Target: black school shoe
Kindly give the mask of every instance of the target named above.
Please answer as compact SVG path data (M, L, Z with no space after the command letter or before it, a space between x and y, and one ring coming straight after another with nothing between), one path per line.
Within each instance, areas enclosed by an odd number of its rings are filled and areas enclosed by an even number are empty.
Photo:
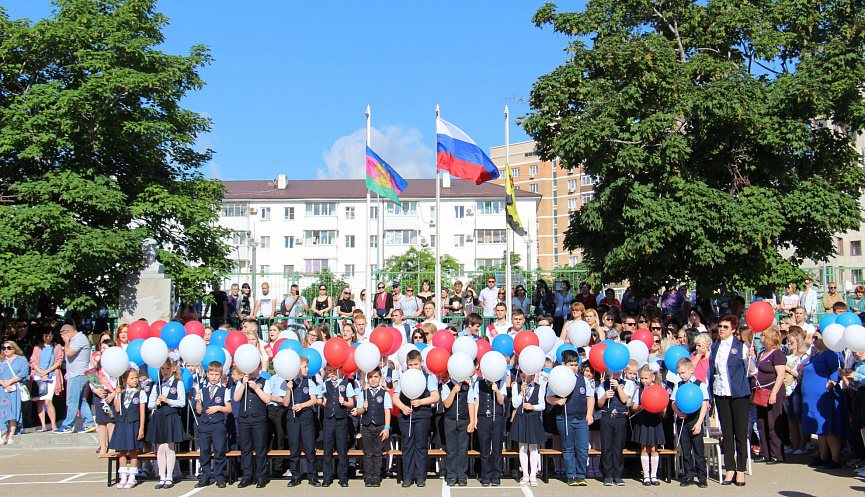
M411 486L412 484L412 480L403 480L402 484L401 485L402 488L407 488Z
M201 480L193 487L196 488L202 488L206 487L210 485L210 482L209 482L205 480Z
M292 479L287 483L287 487L295 487L299 485L300 485L301 482L300 479Z
M499 478L496 478L491 481L491 485L494 486L500 486L501 484L501 482Z
M266 479L259 479L256 484L256 488L265 488L267 485L269 481Z
M226 488L226 482L223 480L218 480L216 483L217 488L224 489L222 488Z
M457 482L458 481L454 478L449 478L445 480L447 486L451 487L456 486Z
M252 485L252 480L247 480L241 480L237 486L239 489L248 487Z
M345 488L349 486L348 481L339 481L339 483L338 483L341 488Z
M698 488L706 488L708 487L707 482L706 480L698 480L697 485Z
M467 486L467 479L465 478L461 478L459 479L458 480L458 486L463 487Z
M417 480L416 483L417 487L425 487L425 480Z

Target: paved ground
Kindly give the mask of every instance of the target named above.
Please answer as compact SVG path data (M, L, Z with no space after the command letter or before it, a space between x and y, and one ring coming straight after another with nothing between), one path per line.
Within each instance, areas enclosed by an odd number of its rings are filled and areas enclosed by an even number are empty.
M576 494L611 496L624 496L693 497L702 493L707 495L737 495L765 496L776 495L787 497L862 496L865 492L865 479L858 478L848 469L829 472L815 471L804 465L804 458L799 458L793 463L770 466L755 464L755 475L749 478L746 487L723 487L712 481L706 491L691 487L683 489L676 483L646 488L634 480L626 480L626 487L605 487L599 482L590 480L588 488L572 488L557 480L535 488L519 487L512 481L505 481L502 487L480 487L476 481L470 480L470 486L448 488L439 480L429 479L425 489L410 488L412 495L428 497L571 497ZM6 446L0 448L0 495L19 497L43 497L47 494L95 497L109 496L117 497L118 493L139 495L152 494L154 482L144 482L134 489L122 491L106 487L105 479L106 463L96 458L92 448L30 448ZM381 488L364 488L362 480L351 480L349 489L342 489L336 486L325 489L315 489L304 484L294 489L286 489L284 481L273 480L266 489L260 490L252 487L238 491L234 485L222 491L213 486L202 489L193 488L195 481L187 480L178 483L173 489L157 493L165 497L214 497L239 492L260 497L302 493L307 497L318 494L323 497L338 494L366 497L380 497L382 493L404 491L392 480L386 480Z

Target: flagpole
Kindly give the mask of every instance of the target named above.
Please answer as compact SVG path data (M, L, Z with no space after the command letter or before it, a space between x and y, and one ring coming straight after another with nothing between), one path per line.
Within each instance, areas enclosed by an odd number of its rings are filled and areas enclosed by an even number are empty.
M441 172L438 166L438 161L436 158L436 184L435 215L436 219L435 228L436 232L435 255L435 285L434 289L435 315L437 321L442 322L441 309L441 273L440 252L441 240L439 236L440 216ZM436 115L437 123L440 113L439 105L436 105ZM438 145L436 140L436 149L437 151ZM437 141L437 129L436 131L436 139Z
M512 286L511 263L511 241L510 228L507 221L507 211L505 213L505 240L506 246L505 269L505 286L506 284L505 292L507 312L508 319L512 316L512 301L511 290ZM506 171L509 163L509 110L507 104L504 109L505 123L505 153ZM512 182L512 177L506 174L506 184L505 191L507 196L508 188L507 183ZM507 199L505 205L507 209Z
M365 242L365 263L366 275L365 282L362 286L361 290L365 289L372 281L372 268L370 256L370 230L371 196L369 188L366 188L366 205ZM366 119L366 146L369 147L371 134L371 112L369 104L365 111ZM367 291L367 298L363 309L364 315L371 319L370 316L371 291Z

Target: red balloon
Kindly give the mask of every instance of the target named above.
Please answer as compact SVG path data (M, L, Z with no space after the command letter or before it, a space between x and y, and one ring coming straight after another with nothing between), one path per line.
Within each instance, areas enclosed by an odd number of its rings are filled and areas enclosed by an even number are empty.
M349 347L348 355L342 366L344 374L352 374L359 369L355 362L354 356L356 348L354 347Z
M427 369L434 374L438 375L447 371L447 366L450 355L449 351L437 346L428 353L426 359L426 365ZM446 330L440 330L437 334L442 331L448 331Z
M393 335L393 343L391 347L387 353L387 355L393 355L398 351L404 340L403 333L398 329L394 327L390 327L386 329Z
M277 340L273 343L271 347L274 355L279 352L279 346L288 338L283 338Z
M514 350L518 355L526 347L532 345L539 346L539 339L537 335L532 331L524 330L516 334L513 341Z
M590 363L594 370L600 373L604 373L607 369L603 359L603 355L606 348L607 348L607 344L600 343L590 347L589 358Z
M490 343L483 339L479 339L475 342L478 350L477 353L477 360L480 361L484 354L492 350Z
M139 320L133 322L129 325L127 329L127 333L128 341L131 342L137 339L145 339L145 340L151 336L151 330L149 325L144 321Z
M391 397L392 403L392 407L391 411L392 417L394 417L398 416L400 411L393 402L394 396L394 392L392 388L391 390L387 390L388 393Z
M758 301L750 305L747 310L745 318L748 325L754 333L761 333L772 325L775 317L775 313L771 305L764 301Z
M660 385L651 385L644 390L640 396L640 404L645 410L651 413L659 413L666 409L669 403L670 399L669 395L664 387Z
M631 337L631 341L637 340L641 341L646 344L647 347L650 351L654 344L654 337L651 331L644 328L642 328L635 331Z
M394 336L390 331L384 328L376 328L371 333L369 341L377 346L381 353L384 354L389 352L393 345Z
M350 346L345 340L340 337L333 337L325 342L324 349L324 359L333 367L338 368L344 364L348 357Z
M167 322L163 320L159 320L150 324L150 337L161 338L161 330Z
M204 326L201 322L197 321L189 321L184 325L187 335L197 335L203 338L205 333Z
M442 329L437 331L433 336L432 341L432 345L436 347L444 349L446 352L451 353L453 343L455 339L450 330Z
M234 356L236 349L241 345L249 343L248 339L244 333L235 330L229 333L225 340L225 348L228 350L230 355Z

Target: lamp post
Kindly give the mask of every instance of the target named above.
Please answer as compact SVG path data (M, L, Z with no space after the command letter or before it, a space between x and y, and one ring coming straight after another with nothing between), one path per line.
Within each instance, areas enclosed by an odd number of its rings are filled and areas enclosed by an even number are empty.
M531 246L533 242L533 240L529 238L526 241L527 248L526 261L527 271L531 272Z

